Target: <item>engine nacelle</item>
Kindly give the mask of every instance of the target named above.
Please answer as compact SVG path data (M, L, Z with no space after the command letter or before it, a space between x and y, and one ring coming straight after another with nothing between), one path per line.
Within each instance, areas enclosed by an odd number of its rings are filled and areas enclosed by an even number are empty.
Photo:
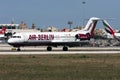
M85 40L90 40L91 37L89 33L85 34L76 34L75 38L76 36L76 39Z

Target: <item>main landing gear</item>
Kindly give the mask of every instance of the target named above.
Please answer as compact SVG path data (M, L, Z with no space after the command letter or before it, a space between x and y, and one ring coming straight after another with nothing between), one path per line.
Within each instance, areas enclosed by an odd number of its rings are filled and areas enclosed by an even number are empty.
M20 46L19 48L18 46L17 51L21 51Z
M52 47L50 46L48 46L47 49L47 51L52 51Z
M13 48L10 50L21 51L20 47L16 48ZM47 51L52 51L52 47L50 46L48 46L47 49ZM64 46L63 49L63 51L68 51L68 47L66 46Z
M47 49L47 51L52 51L52 47L50 46L48 46ZM63 51L68 51L68 47L66 46L64 46L63 49Z
M68 51L68 47L64 46L63 49L63 51Z

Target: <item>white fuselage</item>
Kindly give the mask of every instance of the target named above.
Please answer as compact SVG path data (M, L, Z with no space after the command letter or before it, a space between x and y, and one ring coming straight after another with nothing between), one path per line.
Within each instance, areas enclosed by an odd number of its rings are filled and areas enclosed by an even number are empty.
M25 39L28 39L24 41L33 42L44 42L42 41L47 42L70 42L68 41L72 42L70 41L75 41L75 33L67 32L46 32L42 33L38 33L34 34L34 33L25 34L25 35L27 38Z
M41 32L27 33L17 33L13 35L13 37L8 40L8 44L9 43L14 46L16 47L19 46L17 47L22 46L30 46L28 45L35 46L45 45L49 46L48 45L52 46L63 45L69 45L67 46L71 45L74 46L75 42L77 45L79 41L80 43L80 39L76 39L75 35L81 33L86 35L86 31L81 31L77 32ZM86 40L87 40L87 39L85 36Z

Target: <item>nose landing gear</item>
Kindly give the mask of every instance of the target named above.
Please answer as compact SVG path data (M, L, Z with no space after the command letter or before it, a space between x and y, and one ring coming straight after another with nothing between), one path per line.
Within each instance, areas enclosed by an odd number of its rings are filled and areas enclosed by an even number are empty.
M16 48L14 47L10 49L13 51L21 51L20 47Z

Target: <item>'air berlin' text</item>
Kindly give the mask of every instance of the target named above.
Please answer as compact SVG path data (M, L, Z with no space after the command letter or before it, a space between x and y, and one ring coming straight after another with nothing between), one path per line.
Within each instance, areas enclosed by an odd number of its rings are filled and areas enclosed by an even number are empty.
M37 34L39 35L31 34L33 35L29 35L29 39L27 40L54 40L54 35L52 34Z

